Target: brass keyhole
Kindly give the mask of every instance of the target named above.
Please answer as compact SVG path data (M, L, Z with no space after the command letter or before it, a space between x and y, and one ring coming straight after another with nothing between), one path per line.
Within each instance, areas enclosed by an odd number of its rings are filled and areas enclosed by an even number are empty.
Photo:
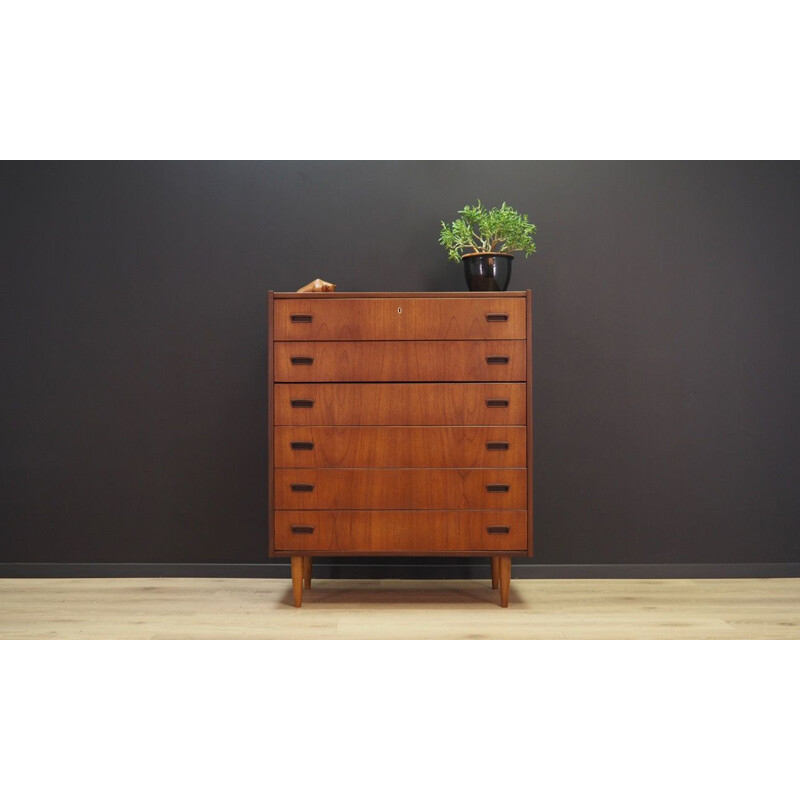
M399 314L403 313L402 312L402 307L398 307L397 312Z

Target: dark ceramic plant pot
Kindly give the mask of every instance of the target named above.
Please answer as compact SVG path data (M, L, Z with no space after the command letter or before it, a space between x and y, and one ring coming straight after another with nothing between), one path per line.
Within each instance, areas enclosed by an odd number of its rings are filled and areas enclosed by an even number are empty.
M476 253L463 256L463 260L465 276L470 291L505 291L509 285L513 255L496 253Z

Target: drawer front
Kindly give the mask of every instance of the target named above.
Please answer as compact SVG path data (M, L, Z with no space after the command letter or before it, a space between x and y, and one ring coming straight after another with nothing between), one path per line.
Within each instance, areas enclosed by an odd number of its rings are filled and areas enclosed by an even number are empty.
M333 342L275 342L273 370L276 382L371 382L462 381L505 382L526 380L525 341L499 340L492 342L477 341Z
M274 389L274 421L276 425L524 425L526 421L526 385L519 383L460 384L456 383L388 384L341 383L337 384L277 384Z
M480 469L465 470L453 469L277 469L275 473L275 508L283 509L525 509L527 504L527 474L525 469L488 470Z
M307 298L277 299L274 303L274 340L425 340L448 339L455 340L524 339L526 335L526 310L524 298L493 297L443 298L342 298L327 297L314 299Z
M274 428L273 451L274 466L279 468L350 467L373 468L510 468L526 466L526 428L521 426L505 427L466 426L456 427L408 426L316 427L279 426Z
M527 547L527 513L523 511L275 511L275 551L316 551L346 553L406 553L488 551L524 551Z

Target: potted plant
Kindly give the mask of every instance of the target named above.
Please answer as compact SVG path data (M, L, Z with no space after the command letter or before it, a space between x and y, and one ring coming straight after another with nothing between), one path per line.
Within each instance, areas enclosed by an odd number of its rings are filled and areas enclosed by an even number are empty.
M536 226L528 221L528 217L519 213L504 202L501 207L485 208L479 200L476 206L467 206L459 212L460 217L449 226L443 220L439 242L447 249L449 259L456 262L463 261L466 280L471 291L505 291L509 285L513 252L524 252L526 258L536 250L535 244Z

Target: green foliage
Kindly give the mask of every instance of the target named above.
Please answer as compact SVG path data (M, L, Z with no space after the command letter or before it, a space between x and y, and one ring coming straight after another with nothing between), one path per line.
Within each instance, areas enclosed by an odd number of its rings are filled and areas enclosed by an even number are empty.
M535 241L536 226L528 221L527 215L521 215L505 203L499 208L486 209L479 200L476 206L467 206L459 212L460 217L449 226L443 220L439 242L447 249L450 261L460 262L464 250L472 249L475 253L491 252L504 253L524 252L526 257L536 251Z

